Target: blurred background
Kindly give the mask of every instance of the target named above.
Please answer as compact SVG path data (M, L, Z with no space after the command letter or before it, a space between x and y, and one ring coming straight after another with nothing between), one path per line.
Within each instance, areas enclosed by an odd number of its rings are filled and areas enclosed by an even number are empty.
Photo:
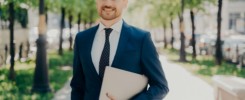
M123 18L127 23L141 28L151 32L152 39L159 53L161 62L170 86L170 91L165 100L245 100L245 79L245 0L130 0L127 8L124 12ZM73 44L74 39L77 33L98 24L99 18L96 8L95 0L0 0L0 100L69 100L70 92L69 83L72 76Z

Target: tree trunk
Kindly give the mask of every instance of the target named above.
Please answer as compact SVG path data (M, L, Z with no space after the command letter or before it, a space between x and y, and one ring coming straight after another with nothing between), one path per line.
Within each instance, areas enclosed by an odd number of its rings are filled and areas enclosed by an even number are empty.
M163 28L164 32L163 35L164 33L164 49L168 48L167 47L167 40L166 33L167 35L166 30L166 24L163 24Z
M8 55L8 46L9 45L5 44L5 53L4 64L6 64Z
M180 47L181 45L180 50L180 56L179 61L182 62L186 62L187 61L186 58L185 46L185 42L184 27L184 20L183 16L184 8L184 0L181 0L181 14L179 18L180 18L180 35L181 33L180 37L181 43Z
M21 61L23 49L23 43L21 43L19 47L19 61Z
M173 45L174 41L174 34L173 25L172 18L170 23L171 29L171 49L175 48L174 47Z
M84 29L87 29L87 20L85 18L84 23Z
M45 34L46 32L45 12L45 5L44 0L38 0L40 1L39 6L39 24L38 26L39 36L36 42L37 44L36 62L36 65L34 75L34 83L31 91L34 92L38 92L43 93L50 92L51 90L49 86L48 70L47 57L47 50L46 43L47 45L46 36Z
M191 43L193 48L192 59L195 60L196 60L196 45L195 32L195 16L192 8L190 11L191 18L192 28L192 38Z
M24 50L25 45L24 44L26 43L21 43L19 50L19 62L23 56L23 54L21 53L25 52L24 55L25 53L24 57L28 58L29 48L29 43L28 38L30 37L27 37L26 47ZM22 16L24 16L24 18L21 22L21 25L24 30L28 30L28 22L29 24L28 17L28 10L26 9L22 9L23 11L22 15L23 14ZM27 32L26 34L28 34Z
M89 26L91 29L93 22L93 12L90 12L90 16L89 19L90 17L89 22Z
M222 49L221 51L222 46L221 41L221 25L222 17L221 19L222 5L222 0L218 0L218 8L217 21L218 26L217 29L218 34L217 32L216 48L216 54L215 55L216 59L216 63L219 65L221 65L222 61L222 56L223 58L222 53Z
M72 48L73 41L72 34L72 23L73 17L70 13L69 18L69 23L70 35L69 39L70 45L69 49L71 52Z
M48 24L48 7L45 7L45 15L46 19L45 20L46 24Z
M30 51L30 45L29 40L26 41L27 45L26 43L27 47L26 54L27 54L27 58L29 58L29 55L28 55Z
M77 21L78 27L78 32L80 32L80 28L81 18L81 13L79 13L78 16L78 23Z
M59 48L58 53L59 55L63 55L63 46L62 48L63 40L63 31L65 23L65 8L63 7L61 7L61 16L60 29L59 43Z
M93 23L91 22L89 22L89 28L91 28Z
M10 2L9 5L9 15L10 13L9 18L9 20L10 24L9 22L10 37L10 57L11 55L10 62L10 66L9 79L11 80L15 80L15 73L14 69L15 61L14 62L15 54L15 50L14 35L14 27L15 13L14 6L14 2Z

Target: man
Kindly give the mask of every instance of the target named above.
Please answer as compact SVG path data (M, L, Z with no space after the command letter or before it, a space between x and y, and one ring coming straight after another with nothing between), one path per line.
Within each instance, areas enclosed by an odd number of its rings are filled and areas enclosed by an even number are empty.
M140 93L131 98L133 100L161 100L165 97L169 90L166 79L159 60L158 55L155 48L153 43L150 37L150 33L134 27L127 24L122 20L122 15L123 9L127 7L128 0L96 0L98 14L100 15L100 24L96 26L82 32L78 33L75 40L74 50L74 54L73 77L71 83L72 90L71 95L71 100L98 100L99 98L105 66L110 66L118 68L124 70L140 74L143 74L148 77L149 89L146 88ZM109 92L106 96L112 100L116 99Z

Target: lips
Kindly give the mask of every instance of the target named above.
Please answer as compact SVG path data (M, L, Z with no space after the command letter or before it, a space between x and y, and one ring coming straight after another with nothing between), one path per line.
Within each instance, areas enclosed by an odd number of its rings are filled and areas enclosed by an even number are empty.
M110 12L116 10L114 8L108 7L103 7L103 10L107 12Z
M106 9L102 9L107 12L114 10L112 9L104 8Z

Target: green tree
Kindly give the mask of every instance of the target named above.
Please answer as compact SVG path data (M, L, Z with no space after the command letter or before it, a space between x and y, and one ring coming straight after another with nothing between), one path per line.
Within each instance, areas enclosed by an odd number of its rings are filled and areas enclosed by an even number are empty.
M162 27L164 31L163 30L164 40L164 48L167 48L167 38L166 34L167 34L166 32L170 18L169 14L172 13L168 10L170 6L169 4L171 3L168 1L159 1L157 2L153 2L151 3L151 7L149 11L150 12L149 14L149 18L151 26L157 27L160 26Z
M10 25L9 23L10 37L10 53L11 57L10 62L10 66L9 79L11 80L15 80L14 63L15 65L14 57L15 59L15 50L14 46L15 48L14 39L14 25L15 17L14 2L12 1L10 1L8 5L9 5L9 21Z
M64 5L66 9L66 12L68 12L68 17L67 15L68 19L70 32L69 40L70 46L69 45L69 50L72 50L73 43L72 30L71 32L72 28L72 24L74 19L74 16L76 16L78 11L80 11L78 10L82 8L78 8L78 5L76 4L80 4L78 3L82 1L80 0L71 0L73 1L67 0L63 0L65 1L67 1L62 4L67 3Z
M187 61L186 58L185 43L184 27L184 20L183 16L185 5L185 0L181 0L181 5L180 10L181 10L179 15L179 19L180 23L179 21L180 25L180 38L181 42L180 47L180 56L179 61L182 62L186 62Z
M58 51L59 55L63 55L63 46L62 48L63 40L63 30L65 26L65 22L66 12L72 12L70 9L74 8L75 1L78 1L76 0L71 0L73 1L67 0L55 0L53 1L57 3L53 6L54 11L58 12L62 12L61 13L60 30L59 43L59 47ZM71 36L70 34L70 38L71 40ZM70 13L69 17L71 15ZM71 45L71 42L70 43Z
M61 18L60 27L60 31L59 42L60 40L59 45L59 50L58 51L59 55L63 55L63 46L62 48L63 40L63 30L65 26L65 8L63 7L61 7Z
M192 33L191 44L193 48L192 59L196 60L194 59L196 59L196 45L195 28L196 30L195 21L195 14L200 11L204 11L202 12L206 11L204 9L204 3L214 3L215 0L185 0L186 9L187 7L190 11L191 20L192 26Z
M2 21L6 21L4 22L8 21L8 15L9 17L8 12L8 7L6 3L5 2L1 2L0 5L0 20ZM3 27L3 25L2 26L2 28L4 28L6 27ZM4 24L2 23L0 23L2 24Z
M10 80L14 80L15 78L14 66L15 62L14 59L15 55L15 51L14 34L14 23L16 19L20 22L23 28L26 28L28 23L27 11L26 8L23 8L22 5L32 6L34 5L36 1L30 0L4 0L3 4L1 4L1 10L2 14L1 15L1 19L7 21L8 19L9 23L10 39L10 57L11 55L10 62L10 67L9 78Z
M56 2L54 11L59 12L61 12L61 29L60 37L59 50L58 51L61 56L63 53L62 42L63 44L62 34L63 36L63 31L62 31L65 26L65 19L67 18L69 22L70 34L69 40L70 44L69 50L70 49L71 51L72 47L73 41L71 30L74 20L77 20L78 26L79 27L78 30L80 30L80 22L82 22L83 21L85 25L88 21L89 22L91 26L92 24L97 18L95 2L95 0L71 0L73 1L67 0L53 0Z
M171 47L173 50L174 39L175 41L174 32L173 19L175 19L178 15L178 14L180 11L180 1L178 0L172 0L170 4L169 3L169 8L168 9L170 13L169 12L170 21L171 35L171 42L170 40Z
M216 62L219 66L220 65L222 64L222 60L223 56L222 57L222 52L221 47L222 49L221 40L221 24L222 16L221 18L222 6L222 1L224 0L218 0L218 7L217 22L217 26L218 24L217 28L217 32L216 47L216 55L215 53Z
M149 13L147 14L149 19L148 19L150 23L149 24L153 27L159 27L159 26L163 28L164 30L163 35L164 33L164 48L166 48L168 43L167 44L166 30L170 25L171 27L172 32L171 39L171 44L173 48L174 37L173 32L173 26L172 22L173 20L177 15L179 11L179 9L178 9L180 4L179 0L147 0L143 0L140 2L136 2L132 5L134 6L130 6L129 9L130 12L134 12L135 10L140 9L143 7L144 7L148 8L149 12L148 10Z
M87 29L88 28L87 25L87 23L90 28L94 22L98 19L98 16L96 6L95 0L84 0L83 9L82 10L83 14L82 19L84 22L85 27L83 28Z

